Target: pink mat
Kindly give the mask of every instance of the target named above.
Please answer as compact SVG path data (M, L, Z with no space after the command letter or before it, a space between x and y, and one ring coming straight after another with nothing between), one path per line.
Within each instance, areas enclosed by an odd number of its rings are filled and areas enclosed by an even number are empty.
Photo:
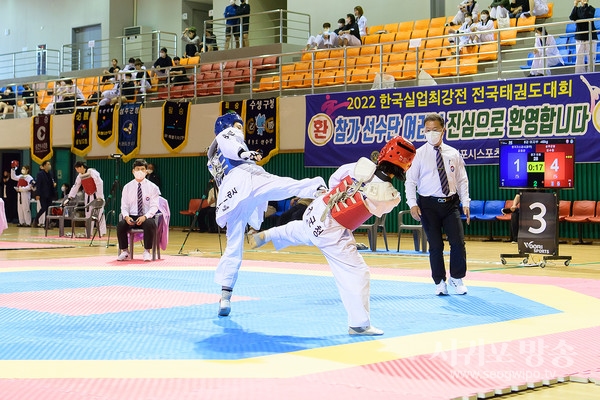
M37 243L27 242L20 242L0 241L0 250L20 250L27 249L50 248L57 248L74 247L61 244L57 245L58 244Z

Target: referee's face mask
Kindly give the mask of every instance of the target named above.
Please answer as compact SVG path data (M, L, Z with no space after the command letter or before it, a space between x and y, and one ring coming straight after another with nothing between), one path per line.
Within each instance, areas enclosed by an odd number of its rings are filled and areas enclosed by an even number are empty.
M438 131L436 127L436 130L429 130L425 131L425 135L427 142L433 146L436 146L440 144L442 135L443 133L443 129L439 130Z

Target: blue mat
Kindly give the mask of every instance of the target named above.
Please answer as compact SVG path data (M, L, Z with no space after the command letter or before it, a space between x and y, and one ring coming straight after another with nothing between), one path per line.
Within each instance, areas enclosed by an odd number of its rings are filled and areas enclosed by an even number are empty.
M327 277L250 272L242 270L234 294L259 299L233 303L230 317L217 317L217 303L164 309L121 312L84 316L73 316L0 307L0 358L14 360L58 360L193 359L238 359L377 339L372 337L350 337L347 333L347 316L339 298L333 278ZM373 325L385 330L385 338L558 313L555 309L495 288L469 286L469 295L435 297L433 284L375 280L371 281L371 313ZM136 271L41 271L2 273L0 293L7 293L116 285L191 292L218 293L220 288L213 282L213 273L209 271L140 270Z

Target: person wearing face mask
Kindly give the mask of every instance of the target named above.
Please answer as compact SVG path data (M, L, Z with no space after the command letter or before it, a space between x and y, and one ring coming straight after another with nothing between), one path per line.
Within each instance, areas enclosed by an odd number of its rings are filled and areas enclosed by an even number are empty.
M447 295L446 272L443 253L444 247L442 233L446 233L450 246L450 277L448 281L457 294L467 294L467 288L462 279L466 274L466 252L463 227L460 212L460 202L468 225L470 221L470 212L469 183L463 159L458 150L442 142L445 130L444 119L438 114L428 114L424 121L426 142L417 151L411 167L407 172L405 186L407 203L410 208L411 216L422 223L429 245L429 258L433 281L436 286L436 295Z
M348 46L359 46L362 44L358 25L353 14L347 14L345 21L346 25L339 31L340 39L341 46L345 47Z
M494 34L491 32L494 28L494 24L490 17L488 10L483 10L480 14L480 19L478 23L471 25L471 31L477 33L472 38L473 43L481 43L490 42L494 41Z
M40 169L35 180L35 197L38 202L39 200L39 206L38 211L32 226L39 226L45 224L46 220L45 217L48 210L53 201L56 184L53 177L50 172L52 168L50 161L46 160L40 165Z
M475 25L473 22L473 19L470 13L465 12L465 20L458 30L450 29L448 31L449 34L457 35L458 41L458 53L462 52L464 46L473 44L475 35L471 35L472 29ZM451 37L449 40L450 44L454 44L456 39ZM450 51L453 55L457 53L454 49Z
M319 49L333 48L338 46L338 38L336 33L331 30L331 25L328 21L322 24L323 29L322 32L315 36L310 36L307 42L306 51L310 50Z
M128 231L134 228L141 228L144 232L144 246L143 261L152 261L152 255L153 241L157 226L153 217L158 212L160 191L158 187L147 179L147 162L143 159L136 159L133 164L132 172L134 176L133 180L129 182L123 187L121 203L121 214L123 218L117 225L117 235L120 252L117 258L118 262L132 259L128 249Z
M239 37L240 33L239 18L231 18L236 16L238 7L235 0L230 0L230 4L226 7L224 13L224 17L227 18L226 23L226 29L225 36L226 34L225 50L235 47L236 48L240 48ZM235 44L232 47L231 45L232 36Z
M171 57L167 53L167 49L164 47L160 49L160 54L158 59L154 62L153 67L160 82L165 82L167 78L167 72L166 68L170 68L173 64Z
M34 180L30 173L30 167L27 165L22 166L20 170L20 174L17 174L18 168L18 162L14 169L11 169L11 176L12 180L17 181L17 185L15 188L18 194L17 199L17 209L19 222L17 226L22 227L29 227L32 221L30 204L31 194L33 190Z
M344 27L346 23L346 20L343 18L341 18L337 20L338 28L334 30L334 32L338 37L342 34L340 32Z
M161 181L160 177L157 173L157 169L155 165L156 164L148 163L147 168L147 177L146 177L149 181L153 183L160 189L161 189Z
M464 15L467 13L471 14L472 19L474 22L478 22L479 10L479 5L477 1L471 0L463 0L458 6L458 12L450 23L446 24L450 26L458 25L462 25L465 21L466 16Z
M578 22L576 21L594 18L595 12L595 8L589 4L589 0L574 0L574 7L569 18L571 20L576 22L576 32L575 36L576 44L576 54L575 73L583 73L588 72L588 68L586 64L586 58L589 64L590 46L593 54L591 59L595 59L596 45L598 39L596 30L594 28L594 23L582 22ZM592 30L590 34L590 26Z
M564 65L564 62L553 36L547 33L546 29L541 26L535 27L535 42L534 55L529 76L537 76L550 75L550 70L546 67L550 67L560 65Z
M64 203L65 204L69 201L75 198L80 188L82 186L85 194L84 203L88 204L96 198L104 198L103 185L103 181L99 173L96 169L87 167L87 164L81 161L77 161L74 165L74 169L78 174L74 184L71 188ZM105 218L100 218L99 233L103 237L106 233L106 223ZM86 218L90 216L92 212L92 207L86 209ZM100 215L104 215L104 210L103 208Z

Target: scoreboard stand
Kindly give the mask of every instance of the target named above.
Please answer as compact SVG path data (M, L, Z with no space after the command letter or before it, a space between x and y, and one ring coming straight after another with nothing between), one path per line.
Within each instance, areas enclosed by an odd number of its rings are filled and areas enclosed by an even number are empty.
M564 260L564 265L569 266L572 257L559 254L558 208L559 203L558 198L558 189L551 192L522 192L521 199L519 217L519 229L518 240L519 252L514 254L500 254L500 260L504 266L507 258L523 258L522 263L526 266L537 266L544 268L548 260ZM529 263L529 258L530 254L542 255L542 260L538 263Z

